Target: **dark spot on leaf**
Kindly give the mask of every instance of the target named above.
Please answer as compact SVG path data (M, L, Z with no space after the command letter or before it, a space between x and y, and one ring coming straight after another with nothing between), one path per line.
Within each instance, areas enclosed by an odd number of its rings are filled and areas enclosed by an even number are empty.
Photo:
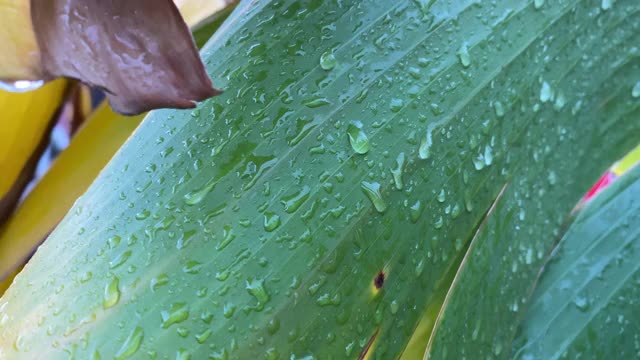
M374 284L376 288L376 289L380 289L383 287L385 280L386 275L385 275L384 271L381 270L376 276L374 279Z

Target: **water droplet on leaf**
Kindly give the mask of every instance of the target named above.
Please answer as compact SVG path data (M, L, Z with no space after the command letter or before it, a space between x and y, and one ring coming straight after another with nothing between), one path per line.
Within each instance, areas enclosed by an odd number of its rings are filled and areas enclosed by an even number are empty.
M367 196L374 206L376 210L380 213L386 212L387 205L383 198L380 190L381 188L380 183L376 182L371 183L364 181L361 184L361 189Z
M545 81L542 84L539 97L541 102L545 103L551 100L553 96L553 91L550 85Z
M354 121L349 124L347 128L347 132L351 146L354 151L359 154L366 154L369 150L369 140L366 134L362 129L363 125L360 121Z
M640 81L636 82L632 89L632 93L631 91L632 97L636 98L640 97Z
M332 51L326 51L321 55L320 60L320 65L323 70L329 71L333 69L336 65L336 60L334 55Z
M313 98L306 99L302 101L302 104L310 108L316 108L330 104L332 103L327 99L323 97L311 97Z
M205 197L215 188L216 182L212 179L206 183L203 187L197 190L188 193L184 195L184 199L186 204L192 206L197 204L204 200Z
M274 213L266 213L264 216L264 220L263 224L265 231L269 232L273 231L279 227L281 223L280 216Z
M432 137L431 130L429 130L421 140L418 151L419 158L424 160L429 159L431 155Z
M118 303L120 298L119 281L118 277L113 277L109 283L105 287L104 293L103 304L104 309L110 308L114 306Z
M460 62L464 68L469 67L471 63L471 59L468 51L468 47L466 43L463 43L459 50L458 51L458 55Z
M141 344L144 337L144 330L140 327L136 327L128 336L122 346L116 354L115 357L116 360L122 360L127 358L131 356L137 352Z
M258 303L255 309L259 311L263 309L265 304L269 301L270 298L268 294L264 285L264 279L251 279L251 278L246 281L246 288L249 293L257 299Z
M189 309L186 303L174 303L169 310L165 310L161 311L162 325L163 328L167 328L174 324L180 323L184 321L188 318L189 314Z
M405 163L405 156L404 152L401 152L396 159L396 164L395 168L392 168L391 171L394 181L395 186L397 190L402 190L404 186L404 185L402 177L403 172Z
M399 112L402 108L404 105L404 101L401 99L395 98L391 100L390 105L390 110L395 113Z

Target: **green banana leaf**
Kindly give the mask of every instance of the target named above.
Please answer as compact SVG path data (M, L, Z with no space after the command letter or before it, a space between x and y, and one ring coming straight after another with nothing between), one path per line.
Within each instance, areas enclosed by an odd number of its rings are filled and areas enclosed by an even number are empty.
M638 358L637 340L639 335L636 321L640 315L639 297L640 229L637 225L640 217L640 167L636 167L601 194L579 215L555 251L555 255L545 270L537 287L514 345L514 356L523 359L549 359L585 357L594 358Z
M331 359L391 359L416 350L407 347L420 322L444 302L445 306L431 339L433 354L457 358L457 354L506 357L523 307L513 307L513 299L527 298L564 218L600 172L633 146L640 133L637 117L639 101L632 96L632 86L640 76L636 1L619 1L605 12L597 1L493 1L353 1L242 1L202 51L210 76L226 93L203 103L194 111L155 111L146 119L38 251L0 301L0 357L92 358ZM480 319L483 335L473 337L476 318Z
M524 80L519 72L525 69L538 82L517 96L513 115L527 117L529 122L519 142L509 154L515 164L507 167L508 174L504 180L505 192L480 232L452 286L428 349L431 358L510 358L511 344L541 268L566 226L570 211L612 161L628 152L640 136L639 101L633 94L634 84L640 76L639 51L634 43L638 40L639 2L618 0L613 7L602 7L601 1L572 1L559 3L545 2L537 11L554 15L554 19L543 24L546 30L525 50L524 56L511 62L516 74L505 73L502 81L496 81L496 86L503 90L511 88L510 82ZM526 23L531 13L516 24ZM527 5L535 9L536 3Z

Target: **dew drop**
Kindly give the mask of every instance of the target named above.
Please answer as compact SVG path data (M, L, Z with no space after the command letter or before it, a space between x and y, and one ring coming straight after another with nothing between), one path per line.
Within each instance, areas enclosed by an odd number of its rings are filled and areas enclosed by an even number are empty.
M429 159L431 155L432 137L431 130L429 130L421 140L418 151L419 158L424 160Z
M472 195L468 192L466 192L464 196L465 210L466 208L467 212L472 212L473 210L473 204L471 196Z
M466 68L470 66L471 62L470 53L469 55L468 49L468 45L465 43L463 43L457 53L461 64L462 64L462 66Z
M486 164L485 162L484 155L482 154L478 154L478 155L472 158L473 164L474 164L474 168L479 171L485 168Z
M410 216L412 223L416 223L419 220L423 210L423 208L422 204L420 200L417 200L414 204L410 206L409 210Z
M81 275L79 279L81 283L85 283L92 279L93 274L89 270Z
M195 335L196 341L200 344L201 344L205 343L212 333L212 329L208 329L203 332L199 334Z
M544 5L545 1L546 0L534 0L534 7L535 9L539 9Z
M326 293L316 299L316 304L323 307L328 306L336 306L340 305L341 301L341 298L340 294L336 294L332 296L330 294Z
M104 290L103 307L104 309L108 309L114 306L118 303L120 298L119 281L118 277L113 277L110 282L106 285Z
M492 165L493 161L493 151L491 147L487 145L486 147L485 145L484 158L484 162L486 166L488 166Z
M553 96L553 91L550 85L545 81L542 84L539 97L541 102L545 103L551 100Z
M230 318L234 315L236 308L237 308L235 304L231 303L225 303L224 307L223 308L223 316L228 319L229 318Z
M189 260L191 261L187 261L185 265L182 269L184 273L191 274L198 274L200 271L203 265L199 262L194 260Z
M337 63L334 55L332 51L326 51L321 55L320 60L320 66L323 70L328 71L332 70L336 65Z
M363 126L362 122L358 121L352 121L347 128L347 132L350 144L353 150L358 154L365 154L369 151L370 147L369 140L366 134L363 130Z
M451 215L453 219L455 219L460 215L461 211L460 205L457 203L455 203L451 211Z
M122 238L120 236L114 235L116 236L111 236L107 241L107 243L110 249L114 249L116 247L120 244Z
M271 319L267 324L267 330L270 335L275 335L273 334L277 333L280 328L280 321L277 319Z
M496 338L493 345L492 349L495 356L499 356L502 352L503 348L502 342L498 339Z
M500 118L504 117L505 113L504 107L502 103L499 101L495 101L493 104L495 113L498 118Z
M169 283L169 278L167 274L163 273L151 279L150 283L151 291L155 291L159 288Z
M285 212L291 214L298 210L303 203L309 198L311 190L310 187L305 185L303 189L289 196L282 198L281 202L284 206Z
M583 312L589 309L589 301L586 297L578 296L574 301L575 306L581 311Z
M136 327L128 336L122 346L118 351L115 356L115 360L122 360L127 358L131 356L137 352L141 344L144 337L144 330L140 327Z
M265 356L265 360L278 360L280 357L280 355L276 348L270 348L266 351Z
M430 107L432 114L437 116L442 114L444 111L437 103L434 103L430 104Z
M372 203L377 211L380 213L384 213L387 209L387 205L382 196L381 191L381 187L378 182L368 183L370 182L363 181L361 184L361 189L366 195Z
M553 171L549 171L547 178L548 181L551 186L554 186L557 182L557 174L552 170Z
M566 98L564 94L565 93L559 92L558 95L557 95L553 106L554 110L559 111L566 105Z
M312 97L302 101L302 104L308 107L309 108L316 108L327 105L332 103L326 98L322 97Z
M400 111L404 105L404 101L403 100L398 98L395 98L391 100L390 105L390 110L394 113L396 113Z
M434 225L435 228L438 229L442 228L444 224L444 220L442 216L440 216L435 220Z
M266 213L264 216L263 226L264 226L265 231L269 232L273 232L275 230L280 226L281 222L280 216L274 213Z
M395 186L397 190L402 190L404 186L403 179L402 177L404 169L405 161L405 156L404 152L402 152L397 156L396 160L396 164L395 168L390 169L393 177Z
M236 236L233 229L229 226L224 226L223 231L223 238L220 242L216 247L216 250L220 251L227 247L236 237Z
M209 354L209 359L214 360L227 360L230 358L226 349L221 349L223 350L215 351Z
M259 311L263 309L265 304L270 300L269 294L268 294L264 285L264 279L251 279L251 278L246 281L246 288L249 293L254 297L255 297L258 303L255 309Z
M136 220L144 220L148 218L151 214L149 210L145 209L136 214L135 217Z
M179 349L176 353L176 360L191 360L191 354L185 349Z
M188 193L184 195L184 200L186 204L191 206L196 205L203 201L206 196L215 188L216 182L214 179L209 180L203 187L197 190Z
M174 303L169 310L165 310L161 311L162 327L166 329L167 328L174 324L180 323L184 321L188 318L189 314L189 309L186 303Z
M396 314L397 313L399 309L399 305L397 301L395 300L393 300L390 304L390 309L392 314Z
M218 281L225 281L229 278L230 274L230 271L228 269L220 272L217 272L215 276Z
M414 274L416 277L420 277L425 267L425 263L424 259L420 259L416 265L415 269L414 270Z
M528 248L525 255L525 263L528 265L532 264L533 260L533 250L532 248Z
M636 82L632 89L632 90L631 94L633 98L637 98L640 97L640 81L639 81L637 82Z
M130 250L128 250L121 253L115 257L109 262L109 266L111 269L115 269L123 264L128 260L132 253Z
M345 354L347 358L351 357L355 348L355 342L351 341L353 342L351 342L345 346Z

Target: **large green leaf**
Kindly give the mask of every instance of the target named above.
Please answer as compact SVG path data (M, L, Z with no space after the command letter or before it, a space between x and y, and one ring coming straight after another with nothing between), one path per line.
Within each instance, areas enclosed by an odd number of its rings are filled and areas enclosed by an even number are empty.
M514 73L503 72L504 82L496 82L497 88L514 94L514 111L504 118L526 117L529 123L519 142L514 144L510 154L505 192L482 228L451 289L430 343L429 354L432 359L451 358L509 358L512 340L523 312L526 308L537 277L564 228L571 209L612 161L631 149L640 136L639 101L632 94L634 85L640 77L639 51L637 47L640 3L633 1L617 1L614 7L603 10L601 1L545 2L539 11L546 14L555 13L555 20L544 23L545 29L525 51L525 56L513 60ZM510 84L524 81L520 69L526 69L537 81L527 90Z
M209 72L226 93L201 105L196 111L159 111L149 116L38 252L0 301L0 350L11 357L90 357L181 357L225 359L275 358L394 358L403 352L421 319L439 304L476 231L499 192L509 184L484 229L491 229L494 216L512 211L503 221L513 228L495 237L477 238L448 301L452 307L457 296L468 299L458 285L467 282L492 289L473 298L493 313L510 311L499 304L530 288L552 241L550 234L600 170L631 147L640 132L640 125L631 119L640 103L631 96L631 87L638 75L636 1L619 1L603 15L595 1L549 1L540 9L521 1L320 1L242 1L203 53ZM450 344L447 334L463 333L467 327L444 332L451 312L444 312L433 349L449 348L449 353L490 352L494 333L504 325L500 338L511 338L517 312L496 318L486 336ZM532 247L532 261L523 250L517 282L494 284L495 279L512 279L509 243ZM528 204L524 223L515 223L519 207ZM464 275L475 260L480 265L474 279ZM488 297L500 286L510 295L503 298ZM466 322L475 308L455 312ZM522 236L511 237L517 226Z
M636 167L603 193L580 214L560 243L551 262L547 267L535 292L514 348L515 356L522 359L593 358L635 358L639 357L637 340L640 335L636 324L640 311L639 299L640 229L637 225L640 218L640 167Z

